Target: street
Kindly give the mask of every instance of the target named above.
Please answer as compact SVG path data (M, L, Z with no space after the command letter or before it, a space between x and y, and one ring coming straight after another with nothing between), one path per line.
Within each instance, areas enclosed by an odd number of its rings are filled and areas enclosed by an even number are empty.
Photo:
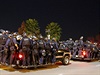
M51 65L47 66L43 67L45 66L41 67L36 68L38 69L33 68L27 69L15 69L10 67L0 66L0 75L100 75L100 62L96 61L91 62L83 61L73 61L71 60L69 65L63 65L59 62L55 65Z

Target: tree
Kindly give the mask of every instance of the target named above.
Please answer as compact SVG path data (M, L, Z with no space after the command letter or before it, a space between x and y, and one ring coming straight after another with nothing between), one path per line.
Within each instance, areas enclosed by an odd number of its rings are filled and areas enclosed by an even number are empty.
M60 25L57 24L59 23L51 22L51 23L47 25L45 30L46 36L49 35L50 35L51 40L52 38L56 38L56 40L59 40L61 36L61 30L62 30L60 26Z
M26 29L26 33L37 36L37 38L40 33L40 30L37 20L33 19L29 19L27 20L26 21L26 25L25 23Z
M18 28L18 32L21 36L23 33L24 31L25 33L25 22L23 21L21 25L22 26Z

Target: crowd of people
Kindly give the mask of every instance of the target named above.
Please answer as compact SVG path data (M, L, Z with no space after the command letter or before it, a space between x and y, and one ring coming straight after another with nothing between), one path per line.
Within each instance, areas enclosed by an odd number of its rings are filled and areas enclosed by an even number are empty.
M17 53L22 53L23 55L22 65L25 66L37 64L38 65L42 64L55 63L56 61L56 57L55 59L56 53L56 52L59 48L60 44L62 44L68 47L71 53L73 59L77 53L79 56L84 48L88 53L88 56L86 57L91 58L99 58L100 60L100 47L96 47L98 46L95 44L91 44L89 41L83 42L83 37L82 37L78 40L74 41L71 37L69 40L63 41L56 41L56 40L54 37L53 39L43 38L43 36L41 36L38 38L35 36L28 37L28 36L25 32L21 35L18 34L14 32L15 33L9 33L9 31L2 30L0 34L0 64L7 65L15 65L16 63L16 57L18 56Z
M85 51L86 52L85 57L85 58L94 59L100 59L100 43L98 46L97 43L93 43L87 40L88 41L83 41L83 36L81 36L79 40L75 40L75 41L71 39L73 38L68 39L70 40L64 41L62 43L69 48L72 56L72 58L76 58L76 54L79 58L80 57L82 56L82 52Z
M23 54L22 65L25 66L37 64L37 65L51 63L55 63L56 59L55 58L55 53L58 49L58 44L56 40L55 39L54 37L52 40L51 40L47 38L44 39L43 36L40 36L38 39L36 36L28 37L28 36L24 31L23 35L19 35L15 33L9 33L6 31L2 31L2 33L0 33L0 64L7 65L15 65L16 63L16 58L18 53L22 53Z

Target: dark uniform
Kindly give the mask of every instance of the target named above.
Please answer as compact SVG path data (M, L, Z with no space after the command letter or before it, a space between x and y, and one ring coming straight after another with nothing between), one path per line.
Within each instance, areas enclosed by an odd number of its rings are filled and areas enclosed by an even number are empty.
M38 46L39 56L39 64L43 64L45 62L43 62L45 59L46 54L45 47L45 43L43 39L39 39L41 40L38 40L39 48Z
M7 50L5 46L6 41L8 37L7 36L6 34L2 34L0 37L0 63L1 61L3 65L5 63L5 59L7 56Z
M51 43L51 53L52 51L51 55L52 59L51 60L52 63L55 63L56 59L56 57L55 56L57 55L55 55L57 50L58 50L58 45L56 41L54 40L52 40Z
M3 36L4 35L0 34L0 63L2 63L2 59L3 53L3 44L2 46L3 40Z
M22 52L24 56L22 64L23 64L23 66L31 65L30 64L30 59L31 49L32 41L26 36L24 36L20 42L20 47L22 48Z
M32 42L33 40L32 44L32 48L33 46L32 51L32 59L33 63L31 64L35 64L38 65L39 63L39 51L38 50L39 46L37 40L38 39L33 39Z
M6 45L5 45L8 49L7 56L6 60L7 58L8 64L12 65L13 63L14 65L15 53L17 48L18 50L17 42L15 38L10 34L8 40L7 38Z
M46 63L51 63L51 58L52 60L51 55L52 51L51 50L51 44L50 43L51 41L47 39L46 41L45 39L45 44L46 56Z

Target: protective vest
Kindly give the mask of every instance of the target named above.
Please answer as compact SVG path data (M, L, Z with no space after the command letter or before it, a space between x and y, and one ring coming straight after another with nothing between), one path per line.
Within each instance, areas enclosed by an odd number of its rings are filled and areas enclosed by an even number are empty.
M37 49L39 45L38 44L35 40L33 43L33 49Z
M22 43L22 45L31 45L30 40L29 38L23 38Z
M7 37L3 35L1 35L0 38L0 44L4 45L6 43L7 39Z
M14 46L13 38L11 38L8 44L8 46Z
M39 43L39 47L44 48L44 43L41 39L38 43Z
M45 47L46 49L50 49L51 47L50 43L48 42L47 42Z

